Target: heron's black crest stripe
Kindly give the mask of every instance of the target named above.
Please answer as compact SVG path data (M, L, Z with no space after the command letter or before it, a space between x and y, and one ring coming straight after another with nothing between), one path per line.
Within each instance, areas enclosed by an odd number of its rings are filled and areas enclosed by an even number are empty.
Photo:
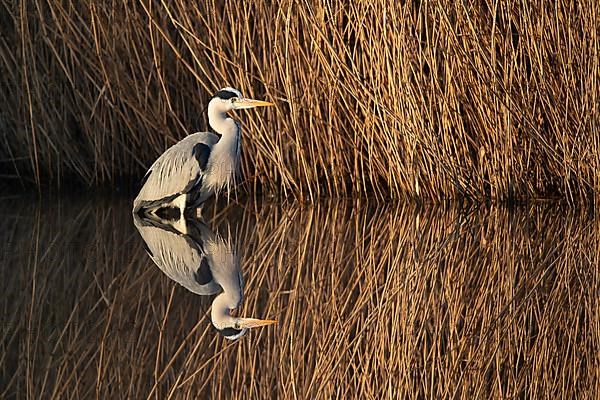
M203 285L207 284L213 280L212 274L206 257L204 257L201 262L198 270L194 272L194 278L198 284Z
M217 97L221 99L226 100L230 99L234 97L238 97L239 96L235 93L231 91L227 90L221 90L215 94L215 97Z
M211 152L211 148L207 145L203 143L197 143L193 148L192 152L198 163L201 170L205 172Z
M241 329L237 329L229 327L230 328L225 328L221 330L216 329L219 333L226 337L229 337L237 335L242 331Z
M144 242L143 245L144 249L148 254L151 257L153 257L153 253L152 252L148 246L146 242Z

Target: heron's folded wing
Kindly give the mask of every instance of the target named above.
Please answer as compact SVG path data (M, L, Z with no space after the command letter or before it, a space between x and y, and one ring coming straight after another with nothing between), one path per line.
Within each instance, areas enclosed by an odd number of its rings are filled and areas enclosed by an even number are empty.
M146 180L135 201L136 209L157 205L171 201L181 194L190 192L196 186L202 182L212 147L219 140L216 135L206 132L190 135L165 151L150 168L145 178Z

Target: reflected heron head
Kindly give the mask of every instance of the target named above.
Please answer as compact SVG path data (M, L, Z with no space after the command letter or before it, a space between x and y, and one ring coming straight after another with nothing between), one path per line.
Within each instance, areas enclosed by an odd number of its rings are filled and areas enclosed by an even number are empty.
M241 337L251 328L259 327L264 326L275 324L277 322L274 320L263 320L251 318L238 318L232 317L230 321L219 327L213 319L213 324L219 333L229 340L235 340Z
M235 311L239 306L241 302L241 297L238 297L238 293L232 292L226 290L217 296L213 301L211 309L211 321L216 330L227 339L231 340L235 340L243 336L249 329L275 324L276 320L265 320L250 318L237 317L233 315Z

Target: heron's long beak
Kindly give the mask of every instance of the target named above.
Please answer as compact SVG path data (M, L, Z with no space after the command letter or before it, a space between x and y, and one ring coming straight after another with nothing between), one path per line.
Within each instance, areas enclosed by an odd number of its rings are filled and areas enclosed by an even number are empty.
M247 109L257 107L275 106L274 105L274 103L272 103L265 101L250 99L243 98L234 102L234 109Z
M240 328L253 328L275 324L278 321L272 320L263 320L251 318L240 318L239 324Z

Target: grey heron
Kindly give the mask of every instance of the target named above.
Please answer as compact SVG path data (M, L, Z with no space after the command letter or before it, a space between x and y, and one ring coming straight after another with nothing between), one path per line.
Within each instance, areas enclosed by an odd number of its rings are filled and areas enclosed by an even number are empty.
M192 292L201 295L217 295L213 300L211 308L211 323L227 339L234 340L244 335L248 329L273 324L277 321L236 317L231 314L241 304L243 297L243 280L239 261L230 240L226 240L212 231L198 219L181 219L174 221L134 214L134 223L145 243L145 249L152 260L167 276ZM186 225L185 233L180 231L182 223Z
M182 215L187 207L197 207L212 195L218 193L226 186L228 193L239 171L241 136L241 129L239 124L227 115L228 111L265 106L273 106L270 102L245 98L235 88L227 87L217 92L208 104L208 112L209 124L215 132L200 132L189 135L165 151L152 165L143 178L143 186L134 201L134 214L141 210L152 213L163 207L177 207Z

